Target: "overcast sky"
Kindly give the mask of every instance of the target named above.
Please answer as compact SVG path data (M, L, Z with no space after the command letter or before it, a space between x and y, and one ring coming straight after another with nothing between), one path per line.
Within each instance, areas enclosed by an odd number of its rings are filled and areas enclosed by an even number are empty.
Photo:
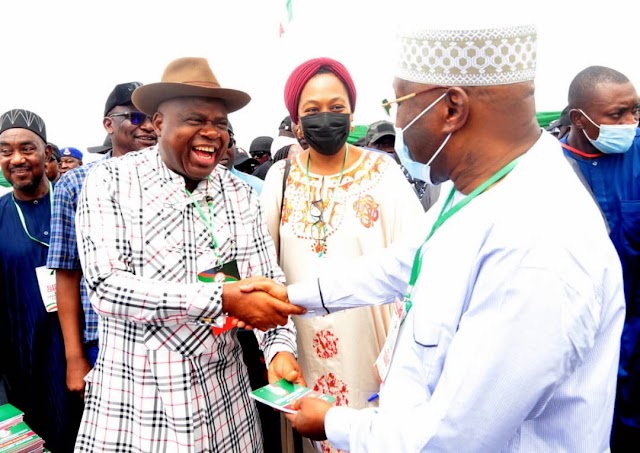
M402 0L293 0L293 21L285 26L285 35L278 35L279 24L284 15L285 0L97 1L59 0L2 2L2 65L0 89L0 112L19 107L31 110L45 118L49 140L60 146L73 146L85 151L88 146L101 144L105 136L102 119L105 99L116 84L129 81L158 82L166 65L174 59L187 56L206 57L222 86L244 90L253 97L248 107L229 115L240 145L248 149L251 140L258 135L275 135L280 122L287 113L283 101L283 86L292 69L308 58L328 56L343 62L352 74L358 93L355 120L356 124L367 124L385 117L380 105L381 98L393 96L391 86L395 61L395 28L398 22L458 18L466 0L420 0L421 10L401 8ZM626 74L637 86L640 82L640 65L637 60L637 16L632 14L632 1L597 3L572 0L526 2L519 0L476 0L471 5L492 5L476 16L520 15L524 21L538 25L538 61L536 79L536 102L538 111L560 110L564 107L569 83L577 72L589 65L610 66Z

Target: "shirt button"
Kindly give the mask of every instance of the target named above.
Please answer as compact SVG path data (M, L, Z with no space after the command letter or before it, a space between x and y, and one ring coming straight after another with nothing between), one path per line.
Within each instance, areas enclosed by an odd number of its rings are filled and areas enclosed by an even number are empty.
M34 200L33 203L34 204L38 205L36 204L38 204L38 200Z
M48 236L49 232L48 234L48 231L45 231L44 234L46 236Z
M597 166L598 164L598 162L597 161L593 161L592 164L593 166Z

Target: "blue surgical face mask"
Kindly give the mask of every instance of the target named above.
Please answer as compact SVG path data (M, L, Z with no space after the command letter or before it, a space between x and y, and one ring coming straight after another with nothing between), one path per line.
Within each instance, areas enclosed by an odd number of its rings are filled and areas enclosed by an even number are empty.
M598 125L585 113L580 109L578 109L593 125L599 128L599 132L598 137L594 140L587 135L585 129L581 129L583 133L593 146L602 152L607 154L624 153L630 149L636 134L638 123L615 125Z
M412 178L420 180L433 185L434 183L431 179L431 169L430 165L433 161L444 148L451 136L450 132L443 142L426 164L415 161L411 155L410 151L403 138L403 133L442 99L447 95L445 93L428 106L410 122L403 128L396 127L395 152L399 159L401 164L408 172Z

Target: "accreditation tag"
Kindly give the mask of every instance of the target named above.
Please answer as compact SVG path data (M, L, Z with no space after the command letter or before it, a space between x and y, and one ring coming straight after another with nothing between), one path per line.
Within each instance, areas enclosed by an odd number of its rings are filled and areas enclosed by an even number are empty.
M55 270L49 269L45 266L40 266L35 269L41 296L45 308L47 312L53 312L57 311L56 288Z
M202 282L224 283L236 281L240 279L238 268L236 260L232 260L220 266L216 266L198 274L198 280ZM235 318L225 315L221 315L214 319L210 320L213 325L212 328L212 332L217 335L233 328L233 322Z
M382 349L374 364L374 367L378 375L380 382L384 382L389 370L397 340L398 334L401 326L408 312L407 307L407 300L400 302L401 301L395 302L388 334Z

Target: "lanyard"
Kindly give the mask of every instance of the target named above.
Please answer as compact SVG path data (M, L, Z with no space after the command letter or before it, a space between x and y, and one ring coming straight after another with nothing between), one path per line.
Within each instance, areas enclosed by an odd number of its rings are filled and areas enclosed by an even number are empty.
M12 199L15 206L23 228L28 238L44 246L49 247L49 244L39 240L31 235L27 227L24 215L20 207L16 202L14 193L12 195ZM49 189L50 207L51 213L53 206L53 191L51 182L49 180Z
M597 158L603 156L604 154L605 153L599 152L594 154L590 154L579 150L565 143L561 142L560 141L561 146L565 149L584 158L591 159Z
M411 295L414 286L420 273L422 264L422 249L435 232L442 224L484 191L490 186L502 178L512 170L518 162L521 156L507 164L456 204L447 210L455 192L455 187L452 188L443 207L429 234L415 254L408 287L404 297L405 301L406 312L408 312L412 306Z
M207 195L206 199L208 206L209 212L209 216L207 217L198 202L194 198L193 200L192 194L189 190L185 188L185 192L190 199L192 203L197 210L203 222L207 228L209 232L211 239L211 243L210 247L213 249L219 264L222 263L217 241L215 237L214 220L214 212L213 201L211 197ZM210 177L208 177L207 181L210 182Z

